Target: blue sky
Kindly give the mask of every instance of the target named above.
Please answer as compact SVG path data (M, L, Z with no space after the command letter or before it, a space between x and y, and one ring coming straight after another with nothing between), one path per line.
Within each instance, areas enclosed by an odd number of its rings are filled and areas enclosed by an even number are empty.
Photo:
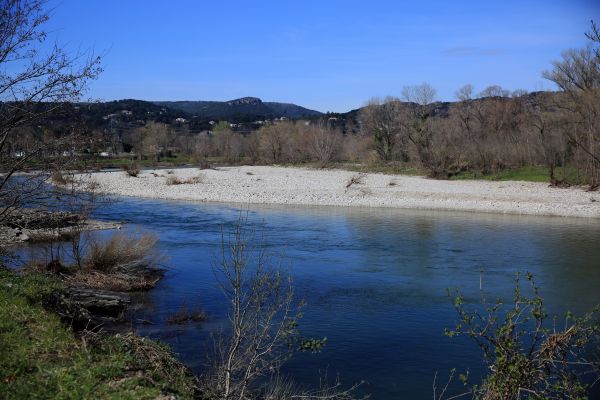
M53 15L47 27L52 37L72 50L91 48L104 55L102 76L90 85L89 97L105 100L132 98L151 100L226 100L253 95L267 101L291 102L322 111L347 111L360 106L374 96L399 95L403 85L427 82L438 89L438 100L453 100L455 89L471 82L477 91L495 83L512 90L519 88L530 90L552 89L552 85L541 78L541 73L564 49L583 46L590 19L600 20L600 0L541 1L511 0L499 2L475 1L326 1L175 1L51 0Z

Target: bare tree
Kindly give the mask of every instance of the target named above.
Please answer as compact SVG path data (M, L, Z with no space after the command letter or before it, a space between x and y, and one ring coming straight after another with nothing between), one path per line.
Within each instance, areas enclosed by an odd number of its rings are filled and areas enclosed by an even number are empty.
M175 137L174 143L177 148L178 152L190 156L194 154L195 144L198 139L197 136L190 134L186 132L184 134L178 133Z
M460 101L464 101L471 100L473 95L474 88L472 84L467 84L462 87L458 89L455 93L456 98Z
M151 121L147 123L144 127L138 129L141 139L141 147L140 152L145 155L151 156L155 161L159 162L162 156L167 153L168 149L173 142L174 138L173 132L169 126L165 124Z
M242 143L243 139L239 133L235 132L228 128L227 128L214 133L214 141L219 155L223 157L225 161L230 163L237 162L240 160L242 153Z
M510 95L513 98L517 98L522 97L528 95L528 91L524 89L517 89L513 91L512 91Z
M497 85L492 85L487 87L478 94L478 97L484 98L487 97L509 97L510 93L509 91L502 88L501 86Z
M261 148L266 157L273 163L279 163L283 161L284 152L288 138L287 136L293 127L290 122L282 122L280 123L267 125L261 128L258 133L260 137Z
M291 281L278 269L272 266L266 252L250 252L251 234L247 231L245 218L240 218L233 230L227 237L224 232L222 236L221 261L214 268L220 286L231 303L230 315L231 327L231 336L222 350L216 370L219 395L224 399L246 399L250 388L257 378L267 375L271 369L283 362L289 355L284 346L293 324L298 316L299 306L295 301Z
M279 372L281 366L292 354L295 349L318 350L323 344L323 340L301 339L296 328L302 303L295 298L291 278L283 272L280 263L275 263L267 253L259 248L255 237L248 227L247 219L242 215L229 233L223 232L220 260L213 268L219 285L230 303L230 333L217 342L215 364L212 373L205 377L205 391L209 398L246 400L255 398L274 399L351 399L355 386L344 390L337 381L330 385L326 384L311 392L296 387L290 380L281 379Z
M600 78L600 74L595 46L590 43L585 48L565 50L562 54L562 60L552 62L553 70L543 72L543 77L553 82L563 91L567 93L574 93L579 91L586 92L592 91L598 89Z
M465 157L469 162L469 168L478 173L485 174L496 172L508 166L519 166L529 163L533 163L530 144L523 132L523 121L525 117L525 98L520 97L514 98L489 96L475 100L459 103L451 107L450 114L457 122L462 133L462 145Z
M252 163L257 163L260 159L260 137L256 132L252 132L252 133L244 137L243 146L243 150L244 154L248 157Z
M405 118L408 139L416 148L421 164L430 170L433 176L442 177L445 173L439 174L437 164L434 160L433 152L434 140L434 131L432 128L432 116L428 105L435 100L436 90L427 83L420 84L422 85L405 86L402 91L403 97L409 104Z
M207 159L210 155L214 153L214 145L213 141L210 136L204 133L201 133L195 136L195 141L193 151L194 156L196 159L196 161L200 161L200 159Z
M373 156L379 157L373 150L373 138L361 134L353 133L346 134L341 142L340 158L345 161L360 162L370 162L374 158Z
M393 97L388 97L382 101L379 99L372 99L365 107L361 109L358 117L361 128L365 135L373 137L376 151L382 161L390 161L397 143L401 146L406 159L408 159L408 154L405 149L405 139L401 136L404 128L399 109L400 100Z
M52 171L73 163L81 137L81 130L76 127L64 127L58 132L51 132L45 123L48 119L61 113L68 113L72 110L69 104L78 100L84 92L90 79L96 78L100 72L100 58L88 53L69 54L56 44L46 52L42 52L42 45L48 40L44 26L49 19L44 0L1 0L0 6L0 220L5 219L15 207L19 207L24 201L36 197L45 190L44 186ZM14 175L34 167L37 173L16 181ZM25 130L31 132L32 140L26 145L22 144L20 135Z
M594 51L596 57L600 57L600 48L598 48L597 44L600 43L600 27L599 29L597 25L592 19L591 24L591 26L590 31L585 34L585 35L590 41L591 42L596 44Z
M440 179L447 179L467 169L467 164L464 159L464 148L465 144L463 132L460 131L460 126L454 118L447 118L433 117L429 122L429 126L427 129L427 141L423 143L417 143L421 147L417 147L422 164L429 170L429 176Z
M435 99L437 92L429 83L423 83L419 85L404 86L402 90L402 98L406 101L415 103L422 106L432 103Z
M339 150L340 144L341 134L339 130L335 128L331 128L320 122L319 124L310 126L308 131L309 135L310 147L311 152L321 168L327 166L332 160Z
M600 38L597 27L593 21L591 31L586 35L590 41L585 48L568 50L562 53L562 60L553 62L553 70L543 72L544 78L553 81L566 95L557 103L558 107L569 112L575 125L566 132L569 139L584 156L579 166L589 178L590 188L597 188L600 184Z
M526 104L527 109L526 114L526 124L531 127L530 131L534 137L534 146L539 148L542 159L549 171L551 185L556 186L567 185L564 175L560 178L557 173L560 166L565 166L570 148L568 138L564 133L566 131L565 126L568 125L568 120L563 111L548 107L551 103L547 95L539 94L536 101Z

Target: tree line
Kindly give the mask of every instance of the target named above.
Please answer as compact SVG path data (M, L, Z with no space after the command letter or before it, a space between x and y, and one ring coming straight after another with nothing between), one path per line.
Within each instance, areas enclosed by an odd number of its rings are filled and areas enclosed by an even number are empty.
M7 74L2 80L0 167L9 174L33 167L38 168L49 160L62 165L74 164L65 155L87 155L107 150L113 154L127 152L132 156L160 161L162 157L180 154L199 162L217 158L225 163L280 164L314 164L322 168L332 163L383 164L417 168L433 178L446 179L463 174L474 176L496 175L509 169L531 166L546 166L551 185L587 184L592 190L600 186L600 34L597 26L593 21L586 35L588 42L584 48L568 50L541 75L558 86L559 91L527 93L523 90L509 91L495 84L477 93L469 83L455 91L456 102L437 102L435 88L426 83L404 87L399 97L374 98L356 112L316 117L310 119L262 121L257 130L243 129L223 121L200 130L184 124L170 124L165 121L151 119L123 125L121 121L101 128L76 106L86 82L100 74L99 58L89 54L76 58L79 69L67 74L65 70L73 60L59 49L43 57L31 53L32 64L20 74ZM30 46L36 38L30 31L13 31L20 46ZM21 10L5 26L10 27L31 23ZM39 91L31 91L31 78L38 75ZM7 54L19 51L7 42L1 51ZM3 64L12 62L7 58Z
M356 113L341 114L334 117L326 115L310 120L268 122L256 131L239 133L225 123L201 133L186 133L165 124L150 122L144 127L127 132L123 139L138 156L158 159L169 150L201 159L217 157L228 163L288 164L293 163L314 163L321 167L337 162L398 164L420 168L433 178L448 179L460 174L493 175L509 169L530 166L546 166L552 185L588 184L591 189L600 186L600 37L596 23L591 24L586 48L567 50L542 76L556 84L560 91L527 93L523 90L509 91L497 85L489 86L477 94L470 83L455 92L456 102L436 102L436 90L427 83L404 87L399 97L374 98Z

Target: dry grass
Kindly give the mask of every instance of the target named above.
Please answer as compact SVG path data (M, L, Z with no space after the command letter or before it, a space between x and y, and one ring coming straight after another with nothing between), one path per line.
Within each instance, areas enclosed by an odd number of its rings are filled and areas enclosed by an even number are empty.
M184 303L176 312L169 316L166 320L167 324L174 325L181 325L186 323L195 322L205 321L208 317L205 311L199 308L195 309L189 309Z
M64 278L70 285L83 288L93 289L108 290L121 292L142 291L146 291L154 288L160 279L160 276L138 276L120 273L105 273L93 271L89 272L80 271L72 275L65 275Z
M58 241L65 241L72 240L75 236L79 235L79 230L75 228L68 228L60 229L44 229L32 230L28 232L28 243L54 243Z
M22 268L22 271L29 273L40 273L44 274L49 273L60 275L66 275L71 273L71 270L69 266L63 265L60 261L56 260L48 262L47 260L42 260L38 258L33 258L26 263Z
M193 176L184 180L174 175L167 177L166 181L166 185L172 186L170 185L192 184L196 184L204 182L204 175L200 174Z
M210 163L208 161L204 160L193 159L192 162L194 164L197 166L199 170L213 169Z
M164 259L163 255L154 248L158 238L150 234L127 234L119 232L106 239L102 240L93 235L88 236L81 244L78 255L73 255L74 264L64 264L62 257L49 261L46 254L40 254L41 258L34 254L24 268L29 271L46 272L58 275L67 282L70 286L91 289L100 289L116 291L144 291L154 288L164 273L164 269L160 266ZM51 246L56 240L55 236L51 242Z
M89 181L83 183L83 187L82 187L84 191L94 192L100 189L100 185L97 181L93 180L89 180Z
M197 175L187 179L185 182L189 184L194 184L203 183L205 180L205 176L201 173Z
M166 179L165 183L170 186L173 185L177 185L184 184L184 181L178 177L176 176L170 176Z
M89 243L89 249L83 260L84 269L106 273L134 273L155 267L160 261L160 256L155 250L155 245L157 241L157 237L151 234L129 235L122 233L117 233L105 241L93 241Z
M122 168L128 176L133 177L138 177L140 170L139 166L135 163L129 163L131 164L126 164L122 166Z
M65 186L74 182L72 176L67 175L65 176L60 170L56 170L51 173L51 179L54 184L58 185Z
M360 185L364 184L365 175L361 173L353 176L347 181L345 188L347 189L354 185Z

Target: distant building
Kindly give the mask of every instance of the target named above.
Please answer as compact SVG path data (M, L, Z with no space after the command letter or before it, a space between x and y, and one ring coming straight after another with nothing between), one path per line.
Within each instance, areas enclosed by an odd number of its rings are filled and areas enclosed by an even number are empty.
M132 115L132 111L126 110L121 110L121 114L124 115L128 115L128 116Z
M175 119L175 122L178 123L182 124L187 122L187 120L185 118L179 117Z

